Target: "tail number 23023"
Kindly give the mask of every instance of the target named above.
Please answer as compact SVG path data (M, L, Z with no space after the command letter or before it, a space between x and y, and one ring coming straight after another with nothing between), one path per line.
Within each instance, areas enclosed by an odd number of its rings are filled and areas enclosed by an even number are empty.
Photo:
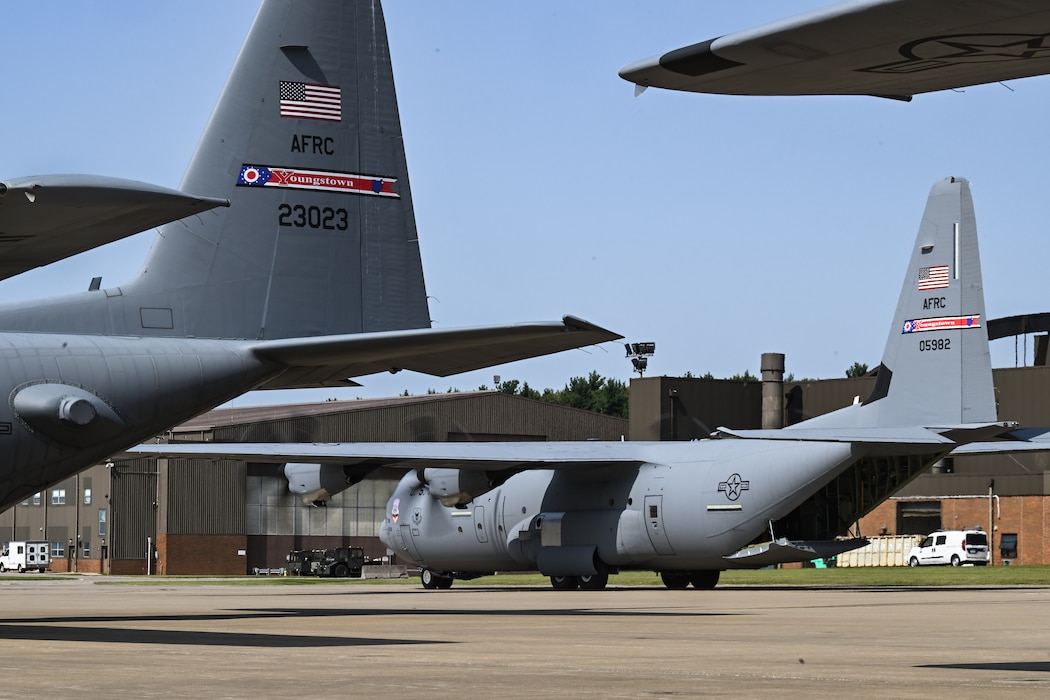
M349 214L346 209L338 208L283 204L278 205L278 215L279 225L300 228L308 228L344 231L348 229Z

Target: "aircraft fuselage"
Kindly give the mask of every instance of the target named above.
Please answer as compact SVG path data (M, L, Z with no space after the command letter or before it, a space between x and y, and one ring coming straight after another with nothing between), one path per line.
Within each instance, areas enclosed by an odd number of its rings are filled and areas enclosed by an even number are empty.
M651 569L661 571L723 570L728 566L723 558L745 546L768 527L768 521L783 517L862 455L850 443L771 442L728 439L681 443L637 443L640 466L613 465L600 469L531 470L519 473L460 507L445 507L417 471L404 476L388 503L380 537L397 556L434 571L467 574L501 570L538 570L547 575L579 576L600 573L604 569Z

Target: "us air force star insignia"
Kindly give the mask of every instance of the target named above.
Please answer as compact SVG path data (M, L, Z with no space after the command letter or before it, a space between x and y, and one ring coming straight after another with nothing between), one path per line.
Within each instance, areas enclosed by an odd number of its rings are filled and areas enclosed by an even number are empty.
M740 497L742 491L749 490L749 481L742 480L741 476L737 473L733 473L726 481L718 483L718 492L724 492L729 500L734 501Z
M963 64L1036 59L1046 59L1050 53L1050 34L961 34L920 39L902 45L898 50L905 60L859 69L860 72L884 73L912 73Z

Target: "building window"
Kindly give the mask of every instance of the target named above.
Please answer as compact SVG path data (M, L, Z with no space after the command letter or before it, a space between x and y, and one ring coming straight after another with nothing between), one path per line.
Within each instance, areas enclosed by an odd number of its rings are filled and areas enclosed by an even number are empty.
M84 488L83 505L91 505L92 495L91 488Z
M51 505L64 505L66 501L66 493L65 489L53 489L51 496Z
M51 542L51 550L53 558L61 558L65 556L65 544L60 541Z
M82 543L82 558L90 558L90 542L85 539Z
M1018 534L1013 534L1005 533L1001 535L1000 545L1001 555L1001 559L1013 559L1017 557L1017 552Z
M107 518L107 513L106 509L99 509L98 533L101 537L106 535Z
M33 506L37 506L41 505L41 494L42 493L38 492L33 495L32 502Z

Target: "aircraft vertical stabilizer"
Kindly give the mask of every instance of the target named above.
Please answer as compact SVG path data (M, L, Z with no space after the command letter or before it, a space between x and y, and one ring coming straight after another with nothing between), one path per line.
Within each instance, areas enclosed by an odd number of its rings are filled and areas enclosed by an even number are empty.
M6 329L206 338L267 339L429 328L430 321L383 12L377 0L318 2L311 0L264 0L181 184L181 190L230 201L230 208L163 225L139 277L120 287L0 310L0 326Z
M230 198L232 207L218 215L166 225L131 293L164 293L180 287L185 334L203 337L236 337L272 338L421 328L430 324L384 18L379 2L315 2L304 0L263 3L180 187ZM225 290L235 284L257 301L246 314L242 309L244 297L226 300Z
M872 395L860 406L853 406L798 424L798 428L941 426L995 422L996 415L975 217L968 182L960 178L948 178L933 185L918 233Z

